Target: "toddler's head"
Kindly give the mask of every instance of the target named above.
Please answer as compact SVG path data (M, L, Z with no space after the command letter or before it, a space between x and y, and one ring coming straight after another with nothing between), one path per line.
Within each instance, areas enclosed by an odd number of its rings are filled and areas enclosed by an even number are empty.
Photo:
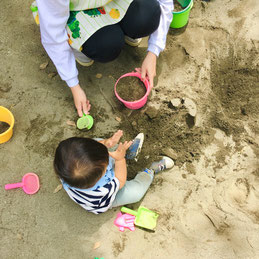
M59 177L71 186L77 188L86 189L94 186L99 179L103 176L105 172L109 162L109 156L108 149L102 144L92 139L88 138L83 138L73 137L60 142L60 143L56 150L54 164L55 171Z

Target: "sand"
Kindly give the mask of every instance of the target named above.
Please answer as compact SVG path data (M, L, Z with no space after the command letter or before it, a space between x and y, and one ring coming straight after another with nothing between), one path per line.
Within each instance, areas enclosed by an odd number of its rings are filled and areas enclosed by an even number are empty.
M56 74L55 68L40 44L39 29L33 22L28 3L15 0L11 3L4 0L1 6L0 15L2 19L1 28L0 50L2 61L0 72L0 104L11 110L15 118L14 134L10 141L0 145L1 212L0 231L0 248L1 258L87 258L102 257L106 259L121 258L172 258L176 259L195 258L231 259L242 258L259 258L259 146L258 104L259 100L259 4L257 0L206 1L196 0L190 14L189 25L182 29L169 31L166 49L159 57L155 84L146 106L139 110L133 111L126 108L114 96L113 88L116 81L121 75L133 71L140 63L146 54L147 38L136 48L126 46L117 60L107 64L96 63L90 68L79 67L81 84L92 104L91 113L96 123L90 131L78 131L73 124L77 119L70 91ZM175 167L156 176L152 185L142 201L129 207L136 210L140 204L159 213L156 231L150 232L139 229L122 233L113 225L119 207L97 216L86 212L69 198L64 191L58 187L60 183L54 174L53 157L55 149L60 140L73 136L108 137L119 128L124 131L124 139L133 139L138 132L145 132L145 141L138 162L129 161L129 178L134 177L136 173L164 154L170 155L175 160ZM4 184L20 181L26 172L34 172L39 175L41 187L37 194L28 197L21 189L5 191ZM41 68L48 61L48 66ZM102 77L95 77L101 73Z
M9 128L11 126L7 123L0 121L0 134L1 134L5 133Z
M121 78L116 87L116 90L119 96L124 100L133 102L141 99L146 93L146 88L144 84L139 78L135 77L124 77L122 78Z

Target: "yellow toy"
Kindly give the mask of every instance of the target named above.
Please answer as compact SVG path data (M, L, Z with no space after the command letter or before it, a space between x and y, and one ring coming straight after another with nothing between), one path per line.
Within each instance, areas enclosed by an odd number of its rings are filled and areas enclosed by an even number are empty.
M2 106L0 106L0 121L9 124L10 127L7 130L0 134L0 144L3 143L7 142L12 136L13 135L14 117L12 113L6 108Z

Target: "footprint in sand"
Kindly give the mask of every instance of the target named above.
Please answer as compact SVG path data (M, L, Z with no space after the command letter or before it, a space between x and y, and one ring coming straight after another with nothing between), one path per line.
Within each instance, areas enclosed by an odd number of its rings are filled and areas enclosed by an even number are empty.
M244 213L248 216L252 217L258 224L259 222L259 181L252 175L250 175L249 178L237 178L236 180L229 189L228 194L231 199L233 205L237 207Z

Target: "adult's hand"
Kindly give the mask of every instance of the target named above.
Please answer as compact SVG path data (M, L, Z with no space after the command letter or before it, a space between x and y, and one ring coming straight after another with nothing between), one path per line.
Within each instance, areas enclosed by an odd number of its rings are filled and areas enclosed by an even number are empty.
M150 52L148 52L142 64L141 71L140 70L143 81L146 77L149 80L151 88L153 87L153 80L156 75L156 63L157 57L154 53Z
M90 103L86 96L84 91L80 86L79 84L75 86L70 88L73 96L75 106L77 110L79 116L81 117L83 116L83 112L86 114L88 114L91 107Z

